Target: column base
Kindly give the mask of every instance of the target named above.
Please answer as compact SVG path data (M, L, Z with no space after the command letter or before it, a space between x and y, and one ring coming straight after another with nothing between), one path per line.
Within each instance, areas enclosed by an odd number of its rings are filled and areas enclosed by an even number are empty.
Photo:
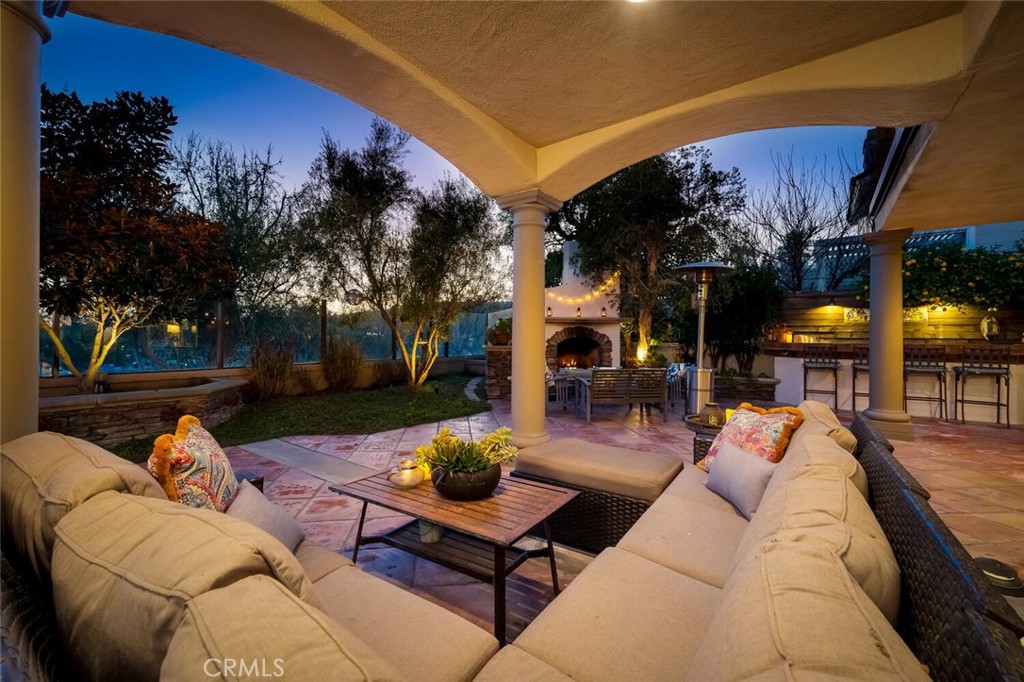
M523 448L549 441L551 438L547 432L542 432L539 434L518 434L513 432L511 439L511 443L519 448Z
M913 425L910 421L909 415L901 411L875 410L869 408L859 413L867 421L881 434L890 440L915 441Z

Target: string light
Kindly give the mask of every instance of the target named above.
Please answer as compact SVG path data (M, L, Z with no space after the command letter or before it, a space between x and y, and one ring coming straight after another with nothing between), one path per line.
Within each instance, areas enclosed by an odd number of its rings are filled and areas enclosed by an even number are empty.
M616 272L604 282L595 289L582 296L569 297L560 295L550 291L547 292L547 296L560 302L574 304L579 304L590 301L601 296L616 283L620 273Z

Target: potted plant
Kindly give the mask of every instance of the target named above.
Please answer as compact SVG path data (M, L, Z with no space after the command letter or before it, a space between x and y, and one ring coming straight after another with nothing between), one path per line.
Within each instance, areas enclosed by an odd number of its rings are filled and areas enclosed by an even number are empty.
M511 318L504 318L496 321L494 325L487 330L486 335L487 342L492 345L507 345L511 342L512 326L512 322Z
M511 430L507 427L501 427L477 442L465 441L452 435L448 428L443 428L428 445L421 446L415 451L421 466L429 471L434 488L445 498L460 501L469 501L482 499L491 495L499 483L501 475L501 465L514 459L518 451L516 447L510 444Z

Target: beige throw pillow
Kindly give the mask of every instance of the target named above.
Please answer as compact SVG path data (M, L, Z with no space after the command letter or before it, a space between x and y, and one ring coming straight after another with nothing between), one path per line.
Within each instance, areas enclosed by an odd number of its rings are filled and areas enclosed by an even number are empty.
M293 553L304 536L302 529L292 515L269 500L248 481L243 480L240 484L238 494L225 513L229 516L250 523L270 534Z
M742 449L728 441L720 444L715 463L706 481L706 487L730 502L748 521L757 509L777 465Z

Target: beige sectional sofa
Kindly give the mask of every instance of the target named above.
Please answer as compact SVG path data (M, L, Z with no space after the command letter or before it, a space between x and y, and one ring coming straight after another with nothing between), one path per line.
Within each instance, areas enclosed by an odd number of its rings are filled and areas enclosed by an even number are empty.
M892 680L929 679L892 625L899 608L900 572L891 549L868 504L866 473L850 452L857 442L822 403L806 402L800 406L805 415L750 522L728 502L706 488L707 473L687 465L615 547L607 548L512 644L501 651L476 679L480 682L513 680L562 681L790 679L794 678Z
M39 662L17 661L29 679L170 680L278 678L300 680L427 680L438 682L471 679L499 649L493 636L451 612L360 570L339 554L302 540L293 553L272 536L250 524L218 512L194 509L171 502L145 470L84 441L52 433L37 433L2 445L0 481L5 562L15 563L27 582L41 585L56 620L58 652Z
M1023 622L985 588L962 549L926 504L927 494L869 431L855 439L820 402L800 405L805 417L750 521L704 485L708 475L687 464L615 546L606 548L512 643L499 651L494 637L456 615L356 568L342 556L302 540L292 553L269 534L225 514L189 509L170 502L143 470L83 441L43 432L3 445L2 459L4 641L27 643L36 654L16 661L34 679L176 680L239 679L589 682L681 680L928 679L928 675L907 644L927 660L936 680L1024 679ZM20 609L24 595L38 587L45 613Z

